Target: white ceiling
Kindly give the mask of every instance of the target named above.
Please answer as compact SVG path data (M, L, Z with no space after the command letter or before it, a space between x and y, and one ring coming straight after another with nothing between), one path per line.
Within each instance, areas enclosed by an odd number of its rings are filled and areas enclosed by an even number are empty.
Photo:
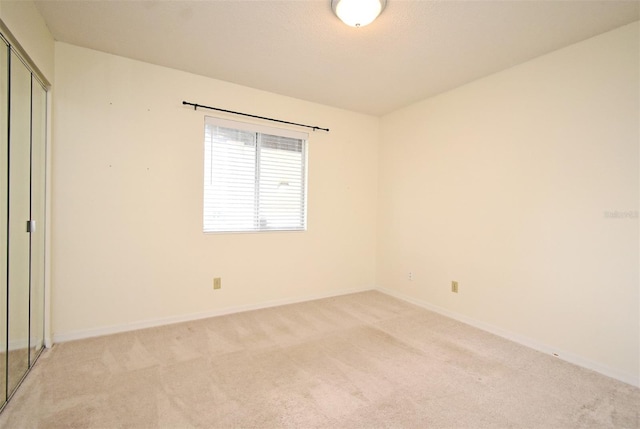
M46 0L35 3L56 40L276 93L373 115L382 115L409 104L560 48L640 19L640 1L552 1L471 1L390 0L378 20L364 28L350 28L333 16L329 0L276 0L178 1Z

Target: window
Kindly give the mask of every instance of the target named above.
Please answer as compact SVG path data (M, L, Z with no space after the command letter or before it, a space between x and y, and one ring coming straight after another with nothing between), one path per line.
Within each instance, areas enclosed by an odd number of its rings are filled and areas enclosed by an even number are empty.
M214 118L205 117L204 157L204 201L203 226L204 232L294 231L306 230L306 192L307 142L308 134L304 133Z

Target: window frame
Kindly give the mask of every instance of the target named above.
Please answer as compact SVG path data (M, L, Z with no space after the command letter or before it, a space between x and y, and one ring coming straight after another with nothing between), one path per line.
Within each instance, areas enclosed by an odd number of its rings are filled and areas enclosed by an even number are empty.
M204 116L203 185L203 198L202 223L203 233L208 234L283 232L302 232L307 231L308 223L308 158L309 134L295 130L279 128L209 116ZM220 187L217 194L213 194L213 190L207 187L213 185L214 163L214 138L209 131L210 126L212 131L217 127L244 133L251 133L255 135L254 142L255 146L254 151L255 161L253 165L253 185L248 185L251 189L242 191L253 192L254 200L252 220L246 222L254 224L251 226L226 225L224 219L216 225L215 220L208 217L212 215L211 203L223 192ZM286 144L288 138L298 140L301 146L300 155L301 159L296 166L300 172L293 179L301 181L294 195L299 195L300 201L299 206L295 202L293 212L295 216L270 213L269 217L273 220L285 223L299 217L300 221L274 227L266 227L262 225L264 218L263 214L269 210L259 203L274 195L260 189L265 185L261 182L262 166L265 148L264 136L275 138L277 146L279 138ZM285 174L287 165L281 165L280 173ZM291 208L285 209L280 208L275 211L291 211ZM226 202L237 202L232 198ZM207 153L212 158L207 160ZM211 184L207 185L209 179Z

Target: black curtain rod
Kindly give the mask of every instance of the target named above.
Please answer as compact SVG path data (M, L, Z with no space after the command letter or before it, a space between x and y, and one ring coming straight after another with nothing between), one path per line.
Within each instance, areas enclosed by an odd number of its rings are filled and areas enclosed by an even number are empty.
M182 105L189 105L194 107L196 111L198 107L213 110L244 116L266 120L281 123L303 127L310 128L314 130L321 130L329 132L329 129L320 127L302 124L276 119L265 117L244 113L224 109L188 102L183 100Z

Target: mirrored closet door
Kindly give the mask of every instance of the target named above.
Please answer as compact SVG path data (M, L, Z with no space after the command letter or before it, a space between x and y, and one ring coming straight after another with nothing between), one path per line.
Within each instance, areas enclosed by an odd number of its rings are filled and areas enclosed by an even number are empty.
M0 313L0 407L4 406L35 362L44 345L45 216L46 162L46 89L27 64L3 36L0 45Z

